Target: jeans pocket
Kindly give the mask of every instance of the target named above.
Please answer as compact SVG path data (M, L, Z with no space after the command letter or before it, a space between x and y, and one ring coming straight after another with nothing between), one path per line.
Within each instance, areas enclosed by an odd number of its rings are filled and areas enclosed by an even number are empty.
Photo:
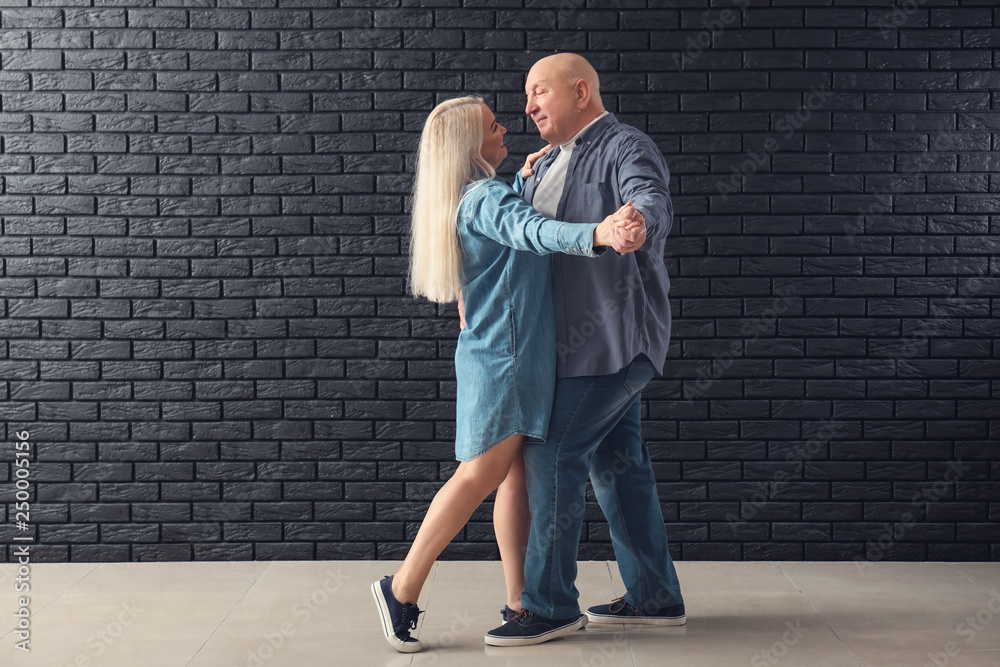
M642 390L655 374L652 362L644 354L640 354L630 364L624 380L624 387L630 394L634 394Z

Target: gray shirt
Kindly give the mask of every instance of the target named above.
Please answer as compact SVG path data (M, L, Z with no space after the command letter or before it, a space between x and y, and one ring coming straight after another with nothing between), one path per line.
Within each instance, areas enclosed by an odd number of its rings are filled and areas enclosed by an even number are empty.
M596 258L565 255L552 256L552 280L557 342L557 372L559 377L614 374L643 352L662 373L670 338L672 317L668 299L669 279L664 262L665 241L672 225L673 207L668 190L669 170L660 150L646 134L631 126L620 123L611 113L591 125L579 136L567 169L566 182L554 218L568 222L585 223L598 222L630 200L643 215L647 226L647 240L637 252L621 255L609 251ZM556 146L536 162L533 174L525 183L518 172L514 187L528 202L560 149Z

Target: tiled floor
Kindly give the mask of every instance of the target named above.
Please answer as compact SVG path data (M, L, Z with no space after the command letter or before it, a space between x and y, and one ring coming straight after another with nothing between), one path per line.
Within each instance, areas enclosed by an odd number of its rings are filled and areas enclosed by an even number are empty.
M393 652L381 637L369 583L395 570L395 562L283 562L191 563L32 564L31 569L31 652L17 651L12 613L17 609L16 565L0 564L0 615L5 625L0 651L0 665L148 667L407 666L569 666L774 667L997 667L1000 663L1000 563L923 563L677 562L688 613L687 626L673 628L591 627L541 646L503 649L484 646L482 634L499 624L504 596L499 562L443 562L437 565L423 593L420 635L426 650L411 656ZM606 602L623 593L615 563L582 562L578 584L584 605Z

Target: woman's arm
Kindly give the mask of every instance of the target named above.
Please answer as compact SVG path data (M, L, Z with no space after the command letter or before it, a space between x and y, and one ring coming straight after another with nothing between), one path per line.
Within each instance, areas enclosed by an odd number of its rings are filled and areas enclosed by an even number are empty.
M542 254L560 252L568 254L594 257L604 253L604 246L610 246L616 241L613 235L616 227L628 228L635 225L629 204L598 223L570 223L553 220L539 213L516 194L511 187L498 181L489 181L480 187L487 188L474 213L473 228L499 243L518 250L524 250Z

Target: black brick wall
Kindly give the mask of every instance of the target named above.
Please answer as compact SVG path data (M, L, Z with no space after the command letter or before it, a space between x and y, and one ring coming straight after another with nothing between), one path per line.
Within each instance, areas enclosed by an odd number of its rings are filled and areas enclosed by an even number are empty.
M534 59L560 49L582 51L601 72L607 107L657 140L671 166L677 216L667 250L676 328L666 371L645 393L646 431L675 554L682 559L998 559L1000 537L1000 263L1000 13L993 0L446 0L435 1L133 0L127 2L6 1L0 9L0 249L0 419L4 420L1 534L12 556L15 431L30 433L34 559L54 561L395 558L403 554L433 493L452 470L455 312L405 295L406 199L418 129L434 102L466 92L483 94L511 131L507 175L539 140L523 115L523 72ZM447 553L460 558L495 557L488 503ZM606 526L592 505L582 547L583 557L610 557Z

